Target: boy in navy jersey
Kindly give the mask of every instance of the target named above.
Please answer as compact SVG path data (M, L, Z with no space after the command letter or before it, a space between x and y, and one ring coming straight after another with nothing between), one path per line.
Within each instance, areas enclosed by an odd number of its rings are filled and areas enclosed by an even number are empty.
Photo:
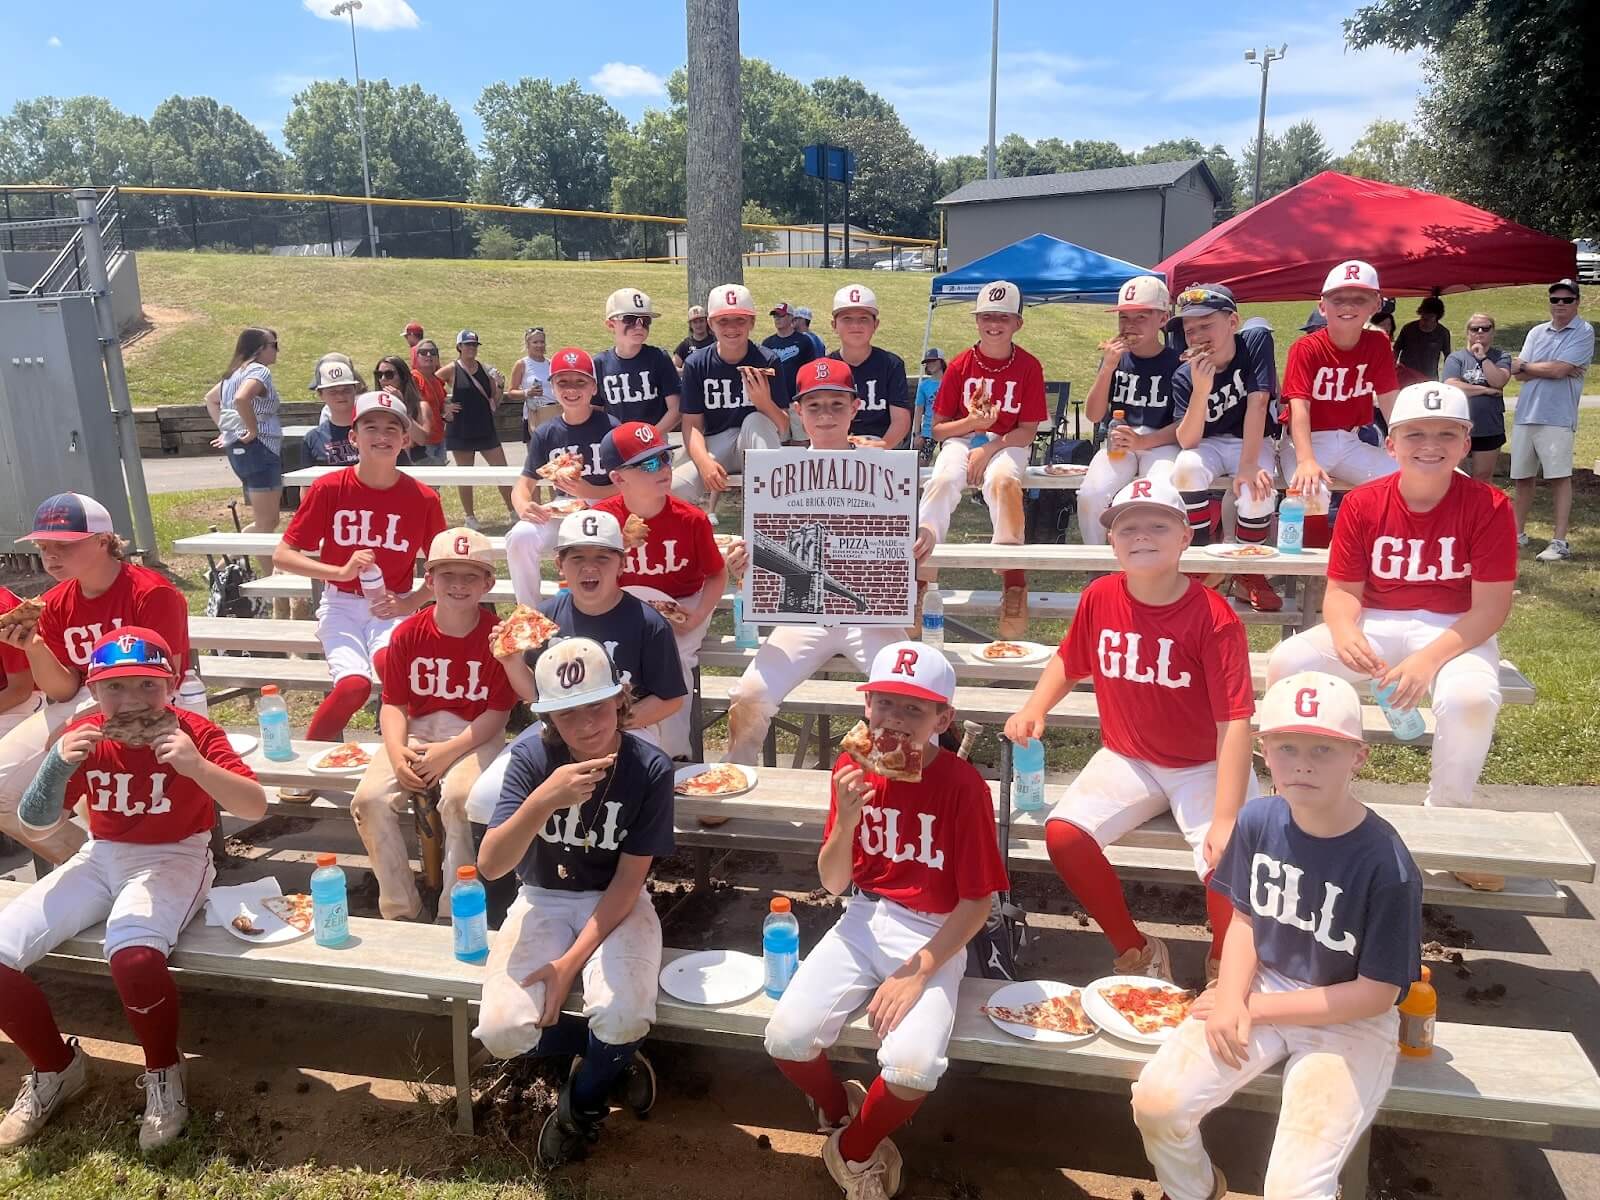
M861 405L849 430L854 444L870 448L901 449L911 426L912 411L904 361L897 355L871 343L879 324L878 302L872 290L861 284L849 284L837 290L833 300L833 327L840 339L841 348L827 356L848 364Z
M679 372L667 352L646 342L655 316L649 296L635 288L622 288L611 293L606 302L606 324L613 337L612 347L593 355L600 400L617 422L644 421L653 424L663 439L678 426L681 392Z
M1160 1183L1171 1200L1220 1200L1228 1186L1205 1153L1199 1131L1202 1119L1265 1069L1283 1062L1283 1098L1263 1191L1271 1196L1334 1197L1341 1169L1387 1093L1396 1065L1399 1019L1395 1006L1420 974L1421 874L1395 830L1350 794L1352 779L1366 759L1359 698L1348 682L1310 671L1283 679L1270 688L1261 706L1260 737L1277 793L1247 802L1209 887L1229 900L1233 910L1217 987L1202 994L1172 1038L1163 1044L1133 1087L1133 1113Z

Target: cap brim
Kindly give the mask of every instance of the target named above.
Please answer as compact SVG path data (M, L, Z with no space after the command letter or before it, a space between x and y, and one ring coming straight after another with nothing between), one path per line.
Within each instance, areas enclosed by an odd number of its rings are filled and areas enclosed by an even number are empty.
M575 695L549 701L535 701L528 704L530 711L537 713L552 713L580 707L619 695L623 688L619 682L603 687L594 689Z
M1237 308L1231 309L1224 307L1213 307L1209 305L1188 305L1178 311L1176 315L1180 318L1192 316L1201 316L1221 312L1237 312Z
M1169 505L1151 500L1140 499L1109 507L1100 516L1101 525L1107 530L1111 529L1117 517L1124 513L1137 508L1152 508L1175 516L1187 522L1188 515L1186 511L1177 509Z
M1133 311L1142 311L1165 312L1167 308L1159 305L1126 303L1128 304L1119 304L1107 307L1104 311L1110 312Z
M477 567L486 572L492 580L496 574L494 564L470 559L454 557L425 561L425 571L430 571L436 568L451 565L464 565Z
M600 548L609 550L622 555L626 554L624 547L607 542L582 540L581 541L559 542L556 548L556 552L579 548Z
M126 664L90 672L86 677L86 682L92 684L118 678L143 677L175 679L177 675L172 670L148 665Z
M807 396L827 392L832 392L847 395L853 398L859 398L853 387L844 387L837 384L827 384L815 386L796 392L793 399L796 403Z
M909 683L891 682L869 682L857 686L858 691L867 693L880 692L927 700L947 705L952 703L952 696L942 695L930 689Z
M1388 426L1391 431L1403 425L1425 420L1435 420L1448 421L1469 429L1474 428L1474 422L1469 418L1437 414L1420 414L1389 421Z
M1257 737L1263 737L1280 734L1296 734L1323 737L1365 745L1365 737L1352 737L1322 726L1301 725L1296 724L1258 730Z
M102 535L113 531L82 532L74 531L38 531L26 535L16 540L30 542L75 542Z

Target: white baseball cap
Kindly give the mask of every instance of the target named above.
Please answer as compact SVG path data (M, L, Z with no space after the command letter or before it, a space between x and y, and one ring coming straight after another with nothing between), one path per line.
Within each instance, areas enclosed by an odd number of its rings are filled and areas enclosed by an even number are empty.
M610 319L627 315L638 315L654 317L658 315L653 309L649 296L639 289L626 287L615 290L608 296L605 307L605 318Z
M488 536L463 526L444 530L432 539L425 564L427 570L453 563L466 563L484 568L492 578L495 572L495 565Z
M1261 702L1258 729L1260 735L1297 733L1325 736L1358 743L1364 741L1360 699L1352 684L1325 672L1308 671L1289 676L1272 685Z
M364 392L356 398L352 425L358 425L364 417L374 413L387 413L400 422L403 427L409 426L409 416L403 399L388 392L378 391Z
M558 533L557 551L569 548L591 546L603 547L625 554L625 548L621 526L614 515L591 509L583 509L569 515L562 520Z
M813 312L809 307L799 306L794 309L794 315L796 319L801 319L810 322L813 318Z
M1170 475L1154 474L1148 477L1135 479L1121 489L1115 496L1112 503L1099 517L1104 528L1111 529L1120 513L1135 507L1157 507L1170 510L1187 521L1188 510L1180 492L1171 480Z
M311 390L318 391L329 388L345 386L357 386L358 380L355 372L345 355L328 355L318 364L316 378Z
M1166 312L1170 307L1170 294L1166 284L1158 276L1142 275L1127 280L1118 291L1117 302L1105 311L1154 309Z
M858 691L890 693L947 704L951 704L956 684L955 669L942 650L917 641L905 640L883 647L873 658L868 682L858 686Z
M721 315L748 315L753 317L757 315L755 304L750 289L740 284L724 284L713 287L709 292L707 306L707 319L714 319Z
M974 315L988 313L1004 313L1020 317L1023 309L1023 300L1021 292L1017 285L1008 281L996 281L985 284L980 288L971 311Z
M1379 286L1377 270L1370 264L1360 260L1347 260L1334 267L1326 276L1322 289L1323 294L1342 288L1356 288L1378 292Z
M1394 402L1388 424L1391 430L1404 422L1428 419L1450 420L1471 427L1473 423L1468 399L1464 392L1452 385L1433 381L1427 381L1408 385L1399 392Z
M848 284L835 291L832 304L832 313L836 315L840 312L851 309L862 309L870 311L876 316L879 311L878 301L872 289L862 284Z
M535 713L550 713L579 707L618 695L623 690L612 662L601 644L589 638L574 637L555 640L539 655L534 668L534 682L538 699L528 706Z

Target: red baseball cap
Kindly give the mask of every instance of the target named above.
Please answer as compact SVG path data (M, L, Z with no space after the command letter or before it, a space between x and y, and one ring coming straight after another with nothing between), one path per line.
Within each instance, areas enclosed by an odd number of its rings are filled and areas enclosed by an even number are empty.
M793 398L797 401L812 392L831 391L855 392L855 383L850 365L842 361L825 357L813 360L805 364L799 369Z
M409 334L410 333L422 334L425 332L423 327L420 322L414 320L407 323L402 332Z
M576 373L584 375L592 380L596 377L591 355L586 351L573 347L567 347L558 350L550 356L550 373L552 377L564 373Z
M601 469L608 472L621 469L662 453L670 453L669 444L652 423L635 421L617 426L606 434L601 444L599 458Z
M177 678L168 642L154 631L145 627L124 626L112 630L98 638L91 649L87 672L88 682L100 682L114 678L135 677Z

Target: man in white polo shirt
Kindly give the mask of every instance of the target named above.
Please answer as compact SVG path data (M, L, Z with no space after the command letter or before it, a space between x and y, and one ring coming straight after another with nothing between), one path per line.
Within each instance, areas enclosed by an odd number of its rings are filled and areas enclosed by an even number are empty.
M1584 374L1594 356L1594 328L1577 314L1580 291L1574 280L1563 279L1548 287L1551 320L1529 330L1520 353L1512 359L1512 376L1523 383L1516 400L1512 437L1511 476L1515 483L1514 505L1519 545L1527 545L1526 521L1532 507L1539 473L1551 484L1553 511L1553 541L1535 557L1542 562L1557 562L1572 558L1567 538L1571 506L1573 453Z

